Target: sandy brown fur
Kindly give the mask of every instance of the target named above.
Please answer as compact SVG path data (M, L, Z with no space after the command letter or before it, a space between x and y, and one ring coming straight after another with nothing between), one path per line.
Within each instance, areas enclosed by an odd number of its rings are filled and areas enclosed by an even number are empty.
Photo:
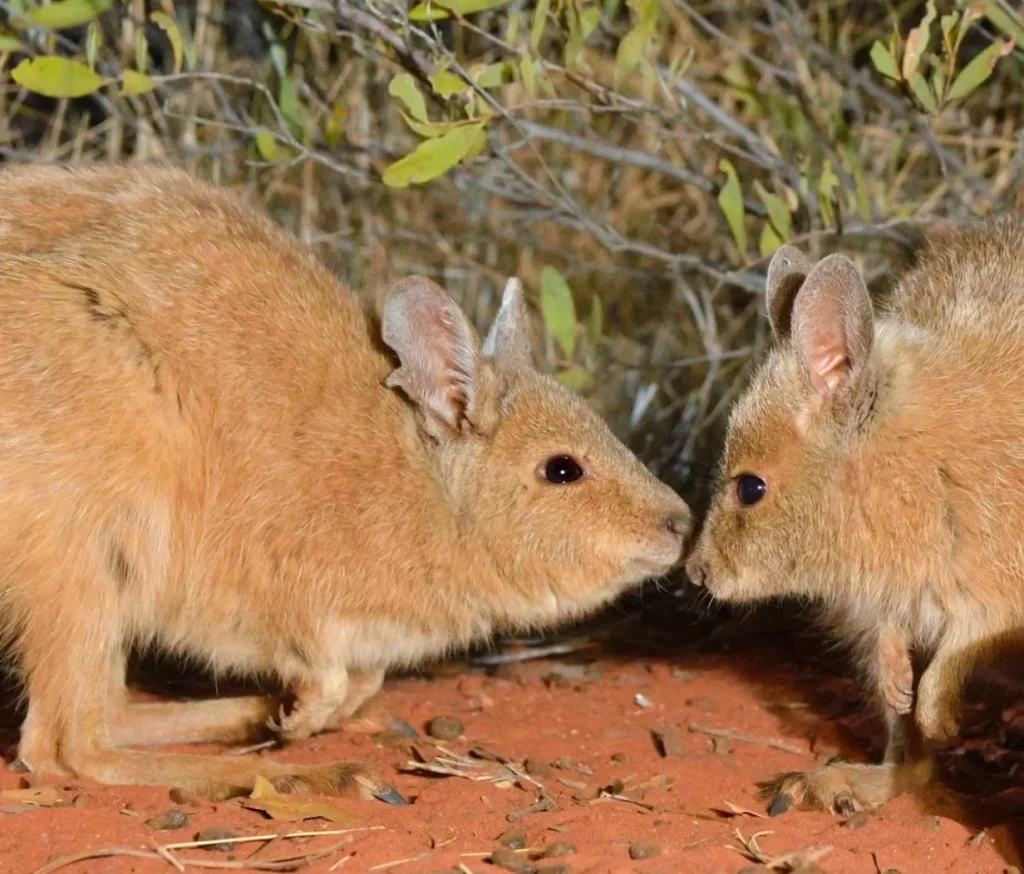
M961 692L976 663L1018 632L1024 622L1024 508L1018 494L1024 473L1024 219L1014 213L937 238L873 319L853 264L836 256L813 267L791 247L781 250L769 274L769 295L777 344L732 414L717 496L688 568L720 598L741 601L796 593L821 604L840 636L853 644L868 679L887 708L891 736L885 767L834 767L787 783L788 800L835 808L842 792L860 803L875 804L932 778L932 748L956 734ZM739 504L736 476L755 473L767 483L766 497L751 507ZM911 654L927 665L912 689Z
M299 699L279 727L287 739L338 726L377 691L385 671L488 637L495 629L540 626L594 609L646 576L664 572L677 558L690 521L686 505L642 466L580 400L531 368L518 296L509 293L490 358L456 306L436 285L414 277L389 293L391 348L381 340L379 321L294 238L233 196L172 170L19 168L0 172L0 618L23 669L29 709L18 754L28 767L119 783L173 783L217 795L243 791L263 772L284 788L380 792L380 779L350 764L296 770L254 757L175 756L123 749L121 744L238 739L277 714L274 703L256 699L198 704L129 705L124 688L125 654L132 645L156 646L199 660L215 672L273 672ZM537 474L545 459L563 452L581 460L588 475L577 483L555 487Z

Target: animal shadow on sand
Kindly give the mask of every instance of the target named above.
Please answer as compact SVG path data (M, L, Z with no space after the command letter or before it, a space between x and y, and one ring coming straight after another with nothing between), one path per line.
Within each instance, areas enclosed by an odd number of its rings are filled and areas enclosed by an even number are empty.
M853 670L850 655L817 625L805 605L783 602L752 608L710 607L704 594L683 588L649 593L631 610L627 607L612 627L594 629L602 639L604 658L662 660L694 671L709 667L731 671L763 701L798 701L807 706L770 708L779 723L778 736L809 739L813 749L829 751L850 762L880 763L884 749L884 726ZM984 830L1008 865L1022 866L1024 858L1024 668L1024 637L991 642L995 655L989 663L977 667L964 701L961 736L938 754L938 779L916 797L923 813L956 820L975 833Z

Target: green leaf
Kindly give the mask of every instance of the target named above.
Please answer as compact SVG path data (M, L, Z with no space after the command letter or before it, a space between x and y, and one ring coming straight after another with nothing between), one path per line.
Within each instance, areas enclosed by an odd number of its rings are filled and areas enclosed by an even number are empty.
M644 25L638 25L628 32L620 42L616 53L615 70L615 76L620 77L625 76L632 72L639 63L645 52L649 43L651 35L649 28Z
M89 23L108 9L112 4L112 0L59 0L45 5L38 6L28 11L28 16L34 24L49 29L58 30L82 26Z
M524 56L519 63L519 70L521 79L528 94L531 98L536 98L536 70L535 61L531 58Z
M948 100L956 100L966 97L990 77L998 61L1013 50L1016 41L1014 37L1003 41L997 41L988 46L967 64L955 78L950 88L948 95Z
M736 171L731 162L724 158L719 161L719 170L727 175L727 181L718 194L717 201L728 223L741 258L745 257L747 245L746 234L744 223L744 209L740 184Z
M769 221L777 234L784 242L788 240L792 234L790 210L784 199L766 190L759 181L755 180L754 185L755 191L768 211Z
M15 37L8 34L0 33L0 52L12 52L22 50L22 43Z
M427 138L437 137L454 130L467 125L467 121L447 122L421 122L412 118L404 112L401 112L403 118L410 128L422 137Z
M554 268L545 265L541 272L541 311L545 326L561 347L568 359L572 359L575 351L577 322L574 301L569 285L561 274Z
M476 85L481 88L490 88L502 85L504 82L505 73L509 66L506 62L500 62L494 64L486 65L479 69L479 71L474 70L471 74Z
M156 86L156 82L149 76L143 73L131 70L124 70L122 80L123 78L122 96L135 96L144 94L153 90Z
M823 222L827 225L832 225L835 218L834 211L835 192L840 184L840 180L834 169L830 160L825 160L818 184L818 191L820 196L819 209Z
M44 56L21 61L11 73L12 79L18 84L36 93L53 98L72 98L81 97L93 93L104 84L104 80L87 66L80 62L57 56Z
M509 0L440 0L430 0L430 2L422 2L409 11L409 20L414 21L436 21L451 18L451 11L464 16L491 9L504 5Z
M423 141L413 152L387 167L383 175L383 182L390 187L406 187L411 184L421 184L442 175L455 166L473 150L480 147L481 140L486 141L486 122L478 122L473 124L463 125L441 136Z
M164 31L171 45L173 54L173 73L180 73L183 67L184 55L184 46L181 32L177 22L169 15L161 11L154 11L150 17L152 22Z
M295 78L289 74L281 78L278 101L281 114L296 135L302 135L304 131L304 117L298 99L297 87Z
M408 73L403 73L394 77L389 84L389 94L400 99L415 119L419 121L427 121L427 115L425 101L412 75Z
M785 242L778 236L770 223L766 223L763 227L759 242L759 251L762 257L767 257L771 255Z
M898 81L900 77L896 65L894 58L890 50L880 41L876 40L873 44L870 53L871 60L878 72L890 79Z
M446 99L464 92L471 87L461 77L447 70L442 69L430 78L430 82L435 93ZM420 120L426 120L424 115ZM411 86L415 89L415 83Z
M589 372L585 368L578 366L573 366L555 374L555 379L568 389L579 392L586 390L592 383L592 378Z
M531 35L530 42L531 50L535 55L538 51L546 25L549 8L550 0L538 0L533 19L531 29Z
M934 0L928 0L926 7L926 12L919 26L911 30L907 38L902 63L902 77L908 81L916 72L922 57L927 49L930 37L930 29L937 15Z
M275 163L280 160L280 156L277 141L275 137L272 133L265 131L261 131L255 135L255 144L260 155L266 162Z
M923 76L918 72L914 72L908 78L907 83L911 91L922 107L929 113L935 113L938 107L936 99Z
M99 51L103 43L103 36L102 29L96 21L92 21L87 28L86 41L86 57L87 63L90 69L95 70L96 65L98 58Z

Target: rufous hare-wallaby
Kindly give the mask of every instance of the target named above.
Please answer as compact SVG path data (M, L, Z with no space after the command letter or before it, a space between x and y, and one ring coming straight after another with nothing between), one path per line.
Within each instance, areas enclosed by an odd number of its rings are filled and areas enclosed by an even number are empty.
M792 245L777 250L767 272L767 310L777 343L732 412L715 498L687 567L689 576L723 601L752 601L780 595L799 595L823 606L828 620L855 651L886 715L887 749L882 765L835 764L810 773L784 774L768 787L775 813L797 805L844 812L878 804L932 780L936 747L957 734L962 691L974 666L1024 624L1024 505L1016 490L1024 476L1024 218L1010 213L934 237L876 315L860 272L849 258L834 253L813 265Z
M386 670L442 654L505 629L529 629L579 616L678 562L691 523L686 503L650 473L581 399L533 368L520 286L511 280L484 344L446 291L424 277L403 278L390 289L376 317L290 234L237 198L174 169L113 167L75 170L21 167L0 171L0 619L22 671L28 706L18 755L25 767L118 784L170 784L218 798L247 791L261 775L282 791L315 791L402 800L376 773L354 762L296 768L258 756L175 755L127 747L243 739L278 714L278 702L258 697L133 704L125 691L125 658L132 648L154 646L224 672L270 672L298 699L276 727L287 740L339 726L379 689Z

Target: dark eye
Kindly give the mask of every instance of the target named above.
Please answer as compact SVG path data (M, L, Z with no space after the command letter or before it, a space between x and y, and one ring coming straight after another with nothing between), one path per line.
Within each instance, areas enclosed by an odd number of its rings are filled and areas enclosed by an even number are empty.
M584 471L577 461L568 455L560 455L550 458L545 464L543 470L544 476L547 481L554 484L567 484L578 480L584 475Z
M759 502L765 495L767 488L766 483L760 478L756 476L748 474L743 474L738 477L737 482L737 495L741 504L745 506L750 506Z

